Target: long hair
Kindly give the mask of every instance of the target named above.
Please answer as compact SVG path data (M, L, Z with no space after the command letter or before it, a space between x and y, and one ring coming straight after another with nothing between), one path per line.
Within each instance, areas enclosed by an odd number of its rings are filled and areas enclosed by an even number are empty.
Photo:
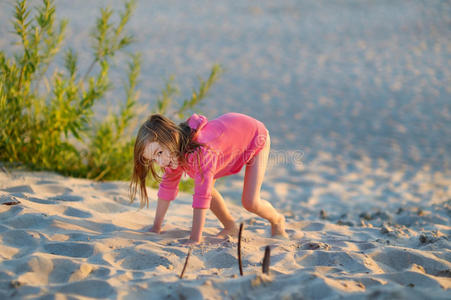
M160 114L152 114L143 124L139 129L135 142L134 149L134 164L132 177L129 189L130 202L134 202L138 189L140 194L140 207L149 206L149 200L145 184L147 176L150 172L151 177L157 182L161 181L161 177L158 172L154 163L144 158L143 154L147 145L153 142L157 142L162 146L166 147L178 159L179 165L183 166L187 163L185 154L194 152L199 147L204 145L194 140L196 131L191 128L186 121L177 125L171 120Z

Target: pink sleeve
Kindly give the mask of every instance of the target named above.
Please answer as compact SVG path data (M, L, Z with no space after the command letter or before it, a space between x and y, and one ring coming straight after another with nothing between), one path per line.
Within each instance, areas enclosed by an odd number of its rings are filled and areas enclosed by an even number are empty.
M178 193L179 189L179 184L183 171L181 167L174 169L167 167L163 175L162 180L159 185L158 198L169 201L171 201L175 199Z
M211 151L202 149L201 154L201 166L197 172L194 178L195 188L194 187L193 201L192 208L210 208L211 198L211 193L213 186L217 160L217 155Z

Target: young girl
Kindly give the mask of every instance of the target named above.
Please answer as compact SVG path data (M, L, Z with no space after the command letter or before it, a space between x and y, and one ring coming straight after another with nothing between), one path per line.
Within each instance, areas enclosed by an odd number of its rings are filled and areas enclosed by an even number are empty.
M268 131L262 123L246 115L235 113L228 113L208 122L205 116L194 114L185 122L178 125L162 115L158 114L151 115L145 123L139 129L134 148L134 170L130 188L131 202L135 197L139 188L141 199L141 208L148 203L148 197L145 186L145 180L148 173L160 182L158 193L158 202L153 225L150 231L160 233L163 220L171 201L176 199L180 179L184 172L194 179L193 212L192 230L188 244L195 244L200 243L207 209L211 209L225 228L217 236L222 237L237 234L237 227L234 220L225 205L223 196L213 187L217 178L237 173L246 165L242 197L242 204L244 208L267 220L271 223L272 235L286 237L284 216L278 213L270 203L260 198L260 190L266 167L270 149L270 139ZM155 163L165 171L161 179L155 168Z

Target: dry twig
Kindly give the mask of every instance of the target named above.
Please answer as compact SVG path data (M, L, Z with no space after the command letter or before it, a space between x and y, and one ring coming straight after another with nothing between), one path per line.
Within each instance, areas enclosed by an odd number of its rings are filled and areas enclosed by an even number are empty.
M241 244L242 232L244 224L245 223L241 223L240 226L239 230L238 243L238 261L239 265L240 275L243 276L242 260L241 257Z
M265 252L262 264L262 271L264 274L268 274L269 273L270 259L270 246L266 246L265 248Z
M185 263L179 278L182 279L187 266L188 262L192 249L192 247L190 247L186 258Z
M3 205L11 206L20 204L20 201L10 201L12 202L8 202L0 203Z

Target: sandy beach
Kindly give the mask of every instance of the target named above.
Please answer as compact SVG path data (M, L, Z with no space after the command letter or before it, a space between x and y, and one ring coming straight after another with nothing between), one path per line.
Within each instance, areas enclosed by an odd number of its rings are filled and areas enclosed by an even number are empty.
M217 181L216 187L223 195L237 223L244 222L242 250L244 276L240 276L237 259L237 237L221 240L214 238L220 229L219 223L209 211L204 233L205 243L193 249L183 279L179 279L188 251L183 242L189 237L192 218L192 195L183 193L171 204L161 236L149 232L156 204L156 190L148 189L152 207L140 210L137 203L128 202L128 182L100 182L66 177L53 173L4 168L0 169L0 299L410 299L451 299L451 40L450 1L329 0L237 1L174 0L170 1L139 1L129 28L138 40L133 49L141 51L143 59L139 88L142 107L153 107L167 79L174 74L181 93L173 102L180 103L198 86L198 76L205 78L214 63L221 63L226 70L203 104L195 110L211 118L232 111L248 114L264 122L271 134L272 148L261 195L286 216L289 241L270 238L270 226L245 210L240 204L243 172ZM123 7L120 0L77 1L57 0L57 16L69 18L67 45L79 52L80 68L86 70L92 58L89 46L89 34L100 6ZM11 23L14 0L0 1L0 47L9 53L14 49ZM105 102L96 108L100 117L123 101L123 90L112 90ZM271 248L270 274L262 274L262 259L267 245ZM121 79L113 77L113 86L120 86Z
M383 184L375 184L362 179L359 173L349 173L345 180L354 184L339 183L323 184L323 171L309 172L303 185L310 185L311 196L307 202L286 206L288 241L271 238L268 225L228 199L228 204L237 222L243 222L242 257L244 276L240 277L237 259L237 237L219 241L214 235L220 231L219 223L209 211L204 235L205 243L193 249L183 279L179 279L188 251L183 243L189 236L191 221L191 195L183 193L172 203L161 235L146 232L153 221L154 200L150 209L139 210L137 205L128 204L128 182L98 182L64 177L53 173L14 171L0 174L0 299L70 299L74 298L167 299L340 299L449 299L451 286L450 199L450 178L426 178L424 174L419 174L412 181L428 190L433 198L420 201L399 183L397 193L402 201L383 201L376 198L391 198ZM283 183L274 183L271 190L264 188L263 195L277 195L281 200L288 191ZM271 261L269 274L262 274L261 264L266 245L271 247ZM238 175L234 180L224 181L219 189L236 189L241 180ZM353 185L379 196L375 198L353 190ZM333 193L339 193L350 199L337 204ZM156 190L149 190L150 196L155 200ZM406 174L389 174L385 176L401 177Z

